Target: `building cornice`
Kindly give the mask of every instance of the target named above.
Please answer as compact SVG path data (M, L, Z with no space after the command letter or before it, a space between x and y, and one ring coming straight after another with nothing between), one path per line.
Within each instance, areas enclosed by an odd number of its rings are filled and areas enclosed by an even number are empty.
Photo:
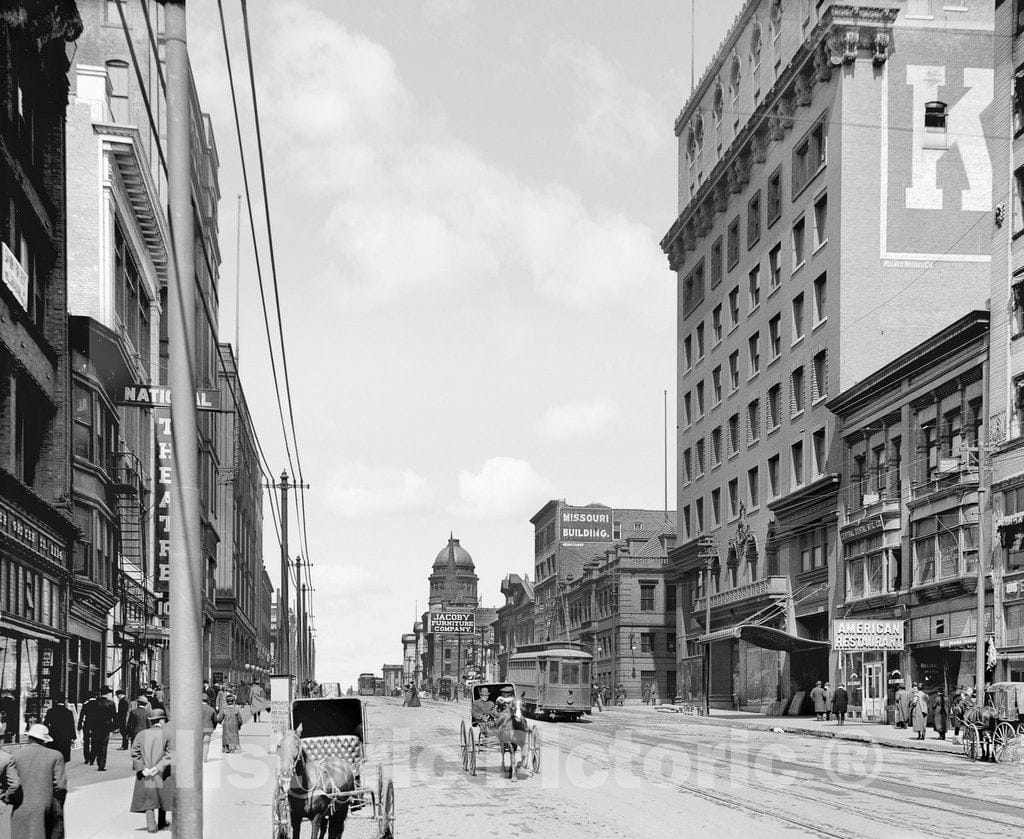
M887 60L891 47L892 27L899 9L893 8L834 5L827 8L759 104L660 242L662 250L668 257L670 269L677 272L684 264L686 251L696 250L697 241L712 228L715 215L728 209L730 195L741 192L749 182L752 165L766 161L769 144L783 140L796 123L796 110L811 106L814 86L831 80L834 68L854 63L862 51L870 52L873 64L882 64ZM708 70L701 84L677 119L675 129L678 136L717 74ZM735 43L734 39L757 3L752 2L747 5L711 66L717 69L724 51Z
M137 127L108 123L93 123L93 130L102 140L104 152L109 155L116 164L143 237L159 283L166 284L170 236L161 198L152 177L141 134Z
M957 381L949 383L953 390L964 384L980 379L980 354L985 349L984 339L988 332L991 314L985 310L974 310L897 358L882 368L826 402L826 408L837 415L841 416L876 398L880 391L920 372L935 369L937 359L947 359L952 351L966 351L972 343L978 342L979 369L974 375L969 371ZM951 369L962 360L957 359L952 362L946 362L944 366ZM922 399L928 402L933 399L934 388Z

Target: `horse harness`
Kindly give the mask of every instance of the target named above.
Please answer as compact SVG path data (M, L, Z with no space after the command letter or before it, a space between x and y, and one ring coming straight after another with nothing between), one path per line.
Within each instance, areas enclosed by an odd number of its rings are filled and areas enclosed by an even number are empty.
M305 754L302 747L301 739L299 739L296 755L289 768L291 778L286 771L279 774L279 784L283 787L287 784L288 796L294 798L305 798L305 810L311 811L314 794L329 798L328 815L332 818L340 801L345 798L357 797L362 794L355 790L341 790L332 776L326 769L326 758L320 759L313 758ZM303 762L308 771L311 763L317 774L310 778L309 786L303 786L300 780L299 766Z

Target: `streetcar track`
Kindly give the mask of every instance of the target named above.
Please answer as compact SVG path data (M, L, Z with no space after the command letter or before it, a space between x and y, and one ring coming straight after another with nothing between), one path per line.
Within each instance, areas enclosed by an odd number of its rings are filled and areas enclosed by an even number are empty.
M893 835L905 834L908 828L924 835L930 833L934 827L924 819L936 811L955 818L983 822L1019 834L1024 827L1024 815L1020 821L1011 821L982 812L980 808L991 808L994 802L957 792L935 789L903 781L886 781L890 787L924 794L924 799L878 789L876 778L867 786L842 786L841 777L862 781L861 777L848 772L835 771L835 781L817 777L791 761L772 760L772 773L796 782L795 787L786 787L786 801L797 800L820 805L823 793L829 795L831 808L855 819L866 820ZM727 808L736 809L823 837L866 837L870 834L855 833L847 826L808 823L763 803L755 804L726 794L687 785L663 775L653 776L643 769L634 772L649 782L655 782ZM661 740L643 736L631 731L629 741L616 741L615 745L622 757L642 758L646 749L672 747L693 760L716 781L731 782L730 771L709 761L700 762L698 750L679 738L678 730L658 727L665 735ZM544 738L544 731L560 724L540 721L542 748L554 746L562 756L583 745L609 750L612 744L605 726L567 726L567 730L579 736L579 742L570 743L558 738ZM898 809L895 813L882 813L864 806L863 796L896 804ZM587 754L585 760L598 769L614 769L615 761L601 755ZM770 784L760 783L748 777L743 782L751 790L761 794L779 793ZM944 794L964 806L949 804L942 800ZM1013 809L1014 803L999 800L998 806ZM858 741L839 741L855 746ZM453 732L449 728L444 734L451 736ZM740 765L753 768L747 761ZM908 806L916 811L909 814Z

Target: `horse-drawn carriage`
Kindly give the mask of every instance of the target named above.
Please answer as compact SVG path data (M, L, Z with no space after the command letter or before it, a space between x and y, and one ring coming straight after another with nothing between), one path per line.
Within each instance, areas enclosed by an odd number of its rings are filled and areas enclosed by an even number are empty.
M1010 755L1010 747L1021 743L1020 739L1024 734L1024 683L1001 682L990 685L986 693L986 704L980 708L965 696L954 701L953 716L961 721L963 753L973 761L983 758L1001 762Z
M469 726L464 719L460 727L460 745L463 769L475 776L480 753L491 750L500 752L502 770L507 772L510 779L515 780L518 768L524 763L534 775L540 771L540 734L536 726L528 723L523 713L523 701L512 683L476 684L472 689Z
M382 767L378 764L372 778L368 778L364 707L358 697L295 700L291 707L291 729L286 732L278 749L279 765L273 808L273 839L299 839L302 820L311 820L313 839L321 839L325 832L332 839L341 835L348 815L353 812L371 822L379 839L394 839L395 799L393 780L384 778Z

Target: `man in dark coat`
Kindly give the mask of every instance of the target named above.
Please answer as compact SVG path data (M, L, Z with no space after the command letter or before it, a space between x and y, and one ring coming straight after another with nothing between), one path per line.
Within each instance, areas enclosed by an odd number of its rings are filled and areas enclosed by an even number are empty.
M937 734L940 740L945 740L948 728L949 712L949 708L946 695L944 689L940 689L934 703L933 718L933 727Z
M89 721L94 711L97 698L94 693L89 693L79 712L77 728L82 735L84 762L89 765L93 765L94 761L91 728Z
M51 747L57 750L61 753L65 763L69 763L71 746L76 737L76 727L73 713L65 704L65 696L61 693L57 693L54 698L54 705L46 711L43 723L47 728L52 739Z
M64 835L63 822L63 805L67 790L64 760L59 752L46 746L52 739L44 725L34 724L28 730L29 743L13 754L13 761L22 783L22 797L12 814L11 824L12 836L21 839L55 839Z
M846 716L848 709L848 693L844 684L839 684L833 693L831 711L836 716L837 725L844 725Z
M92 748L92 753L99 771L106 771L107 755L110 735L117 727L117 708L115 704L110 698L111 689L105 686L101 691L101 696L95 703L85 725L91 730Z
M115 693L116 709L116 725L122 739L121 745L117 750L127 750L129 738L127 731L127 727L130 705L123 690L117 690Z
M150 728L137 737L131 753L136 780L130 807L131 812L141 812L146 814L147 830L152 833L166 827L167 812L173 810L174 788L171 772L170 737L165 727L166 715L162 709L155 709L149 713Z
M148 715L151 709L145 695L140 695L137 700L134 708L130 711L127 725L130 742L133 742L140 733L148 728Z

